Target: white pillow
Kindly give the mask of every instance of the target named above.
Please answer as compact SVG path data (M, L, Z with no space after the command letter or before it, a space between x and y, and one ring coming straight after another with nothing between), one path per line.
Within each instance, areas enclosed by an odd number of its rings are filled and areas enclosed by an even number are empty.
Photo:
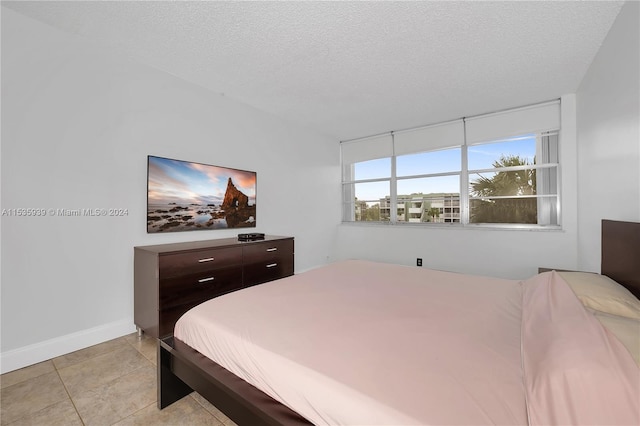
M631 292L615 281L603 275L594 273L580 272L564 272L557 272L562 276L585 306L598 311L631 318L640 319L640 302Z

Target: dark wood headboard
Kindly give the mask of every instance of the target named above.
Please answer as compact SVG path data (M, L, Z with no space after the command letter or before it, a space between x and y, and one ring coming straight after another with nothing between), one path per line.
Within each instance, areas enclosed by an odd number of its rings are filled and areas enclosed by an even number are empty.
M626 287L637 297L640 299L640 223L608 220L602 220L602 238L601 247L602 251L601 264L601 274L605 275Z

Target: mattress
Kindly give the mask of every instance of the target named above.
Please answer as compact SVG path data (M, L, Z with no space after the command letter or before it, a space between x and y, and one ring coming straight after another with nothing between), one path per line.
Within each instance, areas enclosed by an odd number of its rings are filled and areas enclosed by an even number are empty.
M400 425L423 424L516 424L590 421L611 423L638 422L638 408L629 401L640 394L637 388L638 368L626 349L589 314L565 284L560 296L554 293L562 280L553 272L530 283L364 261L345 261L213 299L190 310L176 323L175 337L316 424ZM575 365L603 368L603 380L592 394L576 391L575 378L561 384L566 362L576 363L582 345L605 345L606 349ZM603 408L587 409L602 393L620 401ZM570 319L558 337L549 339L564 312L570 312ZM572 394L568 408L549 403L549 399ZM577 339L568 329L586 321L588 325ZM562 355L568 351L574 359Z

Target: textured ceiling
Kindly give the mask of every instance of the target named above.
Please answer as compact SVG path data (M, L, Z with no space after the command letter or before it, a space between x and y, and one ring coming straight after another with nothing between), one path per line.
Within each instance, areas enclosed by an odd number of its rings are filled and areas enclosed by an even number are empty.
M250 105L342 140L412 127L552 99L576 90L623 4L621 1L510 1L334 2L200 2L182 1L160 2L143 1L3 2L3 6L120 51L134 59Z

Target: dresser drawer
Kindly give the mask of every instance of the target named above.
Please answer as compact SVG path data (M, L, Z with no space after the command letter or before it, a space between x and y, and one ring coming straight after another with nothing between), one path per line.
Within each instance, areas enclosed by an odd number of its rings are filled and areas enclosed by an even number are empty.
M243 272L242 265L238 265L233 267L226 267L208 271L204 271L194 274L185 275L162 279L159 281L159 309L165 309L174 306L201 302L225 293L242 288L242 282Z
M203 272L242 264L242 247L234 248L212 249L193 251L184 253L170 254L162 256L159 265L159 273L160 279Z
M284 260L277 262L273 262L265 264L254 264L245 266L245 271L244 280L245 286L250 286L278 279L293 275L293 261Z
M243 261L245 265L258 262L266 262L283 258L284 257L293 255L294 248L293 245L293 240L280 240L278 241L272 241L256 244L250 244L244 247Z
M293 240L283 240L263 243L252 246L244 246L244 282L245 286L249 286L293 275L294 267L294 251Z

